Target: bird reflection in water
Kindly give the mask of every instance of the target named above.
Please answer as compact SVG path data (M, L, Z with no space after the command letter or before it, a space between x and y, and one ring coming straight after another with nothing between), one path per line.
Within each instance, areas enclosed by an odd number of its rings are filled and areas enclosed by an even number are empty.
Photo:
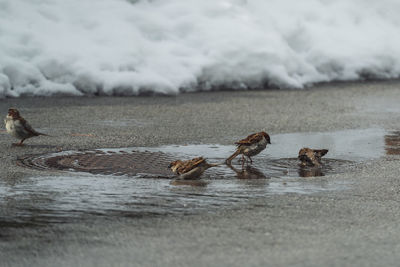
M175 179L171 181L170 184L176 186L193 186L202 187L206 187L208 183L202 180L189 180Z
M388 134L384 136L385 144L385 150L387 155L400 155L400 131L393 131Z
M227 164L228 167L233 170L236 174L238 179L268 179L271 177L267 177L263 172L256 168L251 166L246 166L240 169L240 170L236 168L229 164Z
M323 176L325 175L321 167L317 166L315 167L311 167L303 166L299 165L298 174L301 177L308 177Z

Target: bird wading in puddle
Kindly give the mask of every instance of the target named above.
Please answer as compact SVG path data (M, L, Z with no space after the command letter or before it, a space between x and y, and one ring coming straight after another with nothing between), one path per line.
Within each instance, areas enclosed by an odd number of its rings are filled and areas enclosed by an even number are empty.
M264 131L262 132L252 134L241 140L235 143L237 146L237 150L227 159L226 160L226 164L230 165L232 160L236 157L241 154L242 156L242 168L243 168L246 161L245 157L247 157L250 161L251 164L252 162L251 156L252 157L258 154L266 148L267 144L271 144L271 140L269 135L265 132Z
M178 176L178 179L187 180L191 180L200 179L200 176L208 169L212 167L216 167L220 165L221 164L211 164L207 162L205 158L201 157L197 157L189 160L184 161L178 160L171 162L168 167L169 168Z

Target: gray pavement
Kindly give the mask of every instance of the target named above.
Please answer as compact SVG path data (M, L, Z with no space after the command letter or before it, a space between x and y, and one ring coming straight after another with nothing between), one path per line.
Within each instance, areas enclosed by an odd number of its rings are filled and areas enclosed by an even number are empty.
M49 223L39 227L22 224L15 228L3 221L10 216L8 206L14 205L4 200L0 205L0 266L383 266L398 266L400 261L400 174L400 156L393 155L366 162L347 173L311 178L313 182L329 182L346 183L348 189L306 194L288 193L253 199L234 207L193 215L144 217L90 217L66 223ZM186 144L209 143L228 144L250 133L264 129L271 134L302 132L326 132L347 129L381 128L388 130L399 130L400 81L345 83L322 85L306 90L284 90L188 93L172 97L147 97L39 98L5 99L0 101L0 114L5 114L10 106L19 108L23 116L36 128L53 136L27 140L24 148L11 147L12 138L4 132L0 132L0 182L9 185L24 183L26 177L52 175L56 177L59 173L38 171L16 166L15 159L21 155L73 149L114 147L155 146L167 144Z

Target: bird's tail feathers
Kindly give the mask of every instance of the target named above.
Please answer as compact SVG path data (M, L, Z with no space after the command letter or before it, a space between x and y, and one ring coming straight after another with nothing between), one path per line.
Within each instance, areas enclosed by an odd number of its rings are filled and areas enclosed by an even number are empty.
M37 132L37 135L40 136L40 135L44 136L53 137L53 136L39 132Z
M230 164L232 160L240 154L240 150L238 149L228 158L227 158L225 162L228 164Z
M315 153L320 157L321 157L327 154L328 153L328 149L321 149L317 150L314 150Z

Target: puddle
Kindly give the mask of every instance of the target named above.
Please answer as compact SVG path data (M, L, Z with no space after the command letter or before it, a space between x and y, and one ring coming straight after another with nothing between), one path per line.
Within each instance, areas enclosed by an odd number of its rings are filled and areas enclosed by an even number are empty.
M126 176L119 177L98 175L81 174L76 176L55 176L33 177L11 186L2 184L0 202L7 207L7 214L0 215L0 225L11 225L15 227L23 225L45 225L49 223L65 223L100 216L109 218L118 217L141 217L151 215L182 214L193 214L201 212L212 212L224 208L232 208L251 199L263 197L267 195L289 193L307 194L320 191L344 189L344 184L302 182L287 180L286 186L280 181L269 179L242 179L203 181L189 182L180 182L178 187L168 179L132 179Z
M311 179L298 177L320 176L350 171L357 164L392 154L393 149L399 149L400 139L398 132L388 132L378 129L342 131L329 133L308 133L275 135L271 137L273 144L253 159L253 165L242 169L236 158L231 167L225 165L207 170L200 181L173 181L166 170L167 163L171 160L179 158L183 159L198 156L204 156L212 163L222 162L235 150L235 146L205 145L166 146L150 148L141 148L107 149L88 151L69 151L34 157L28 157L20 162L26 166L41 169L61 169L69 171L60 176L46 176L25 178L17 183L8 184L0 181L0 210L7 210L7 214L0 214L0 225L9 224L14 225L23 224L36 225L65 222L95 216L126 216L133 217L138 216L172 214L191 214L205 211L210 212L225 208L231 208L250 199L265 197L267 195L292 193L307 194L332 190L343 190L347 185L325 179ZM328 154L323 158L324 167L320 168L300 168L296 157L300 147L329 148ZM113 164L108 160L114 158ZM49 159L53 160L50 165Z
M231 168L225 165L208 170L203 176L207 179L230 179L235 176L256 178L301 177L320 176L344 172L356 164L363 161L382 157L389 148L393 150L397 147L384 145L390 142L396 142L396 136L387 134L384 130L376 129L352 130L329 133L300 133L275 135L272 140L273 144L268 146L266 150L253 158L254 164L247 170L242 170L239 161L235 159ZM94 174L125 175L148 178L171 178L172 174L167 168L169 162L178 159L188 159L204 155L212 163L221 163L235 151L236 147L232 145L203 144L201 145L188 145L180 146L174 145L149 148L133 148L100 149L84 151L66 151L38 156L28 156L20 159L19 164L33 168L42 169L51 169L84 172L89 172ZM323 159L323 166L319 168L302 168L298 166L297 154L301 147L324 148L330 149L328 153Z
M252 160L291 158L296 158L299 150L303 147L320 148L330 149L328 153L323 159L327 158L359 162L367 160L381 158L385 153L385 143L384 139L385 135L393 133L392 131L388 133L382 129L374 129L356 130L350 130L331 132L293 133L275 135L271 136L272 145L270 145L261 153ZM166 153L177 155L184 155L191 157L202 155L207 156L207 158L224 159L234 152L235 146L205 145L186 145L184 146L165 146L153 148L141 148L150 151L160 151Z

